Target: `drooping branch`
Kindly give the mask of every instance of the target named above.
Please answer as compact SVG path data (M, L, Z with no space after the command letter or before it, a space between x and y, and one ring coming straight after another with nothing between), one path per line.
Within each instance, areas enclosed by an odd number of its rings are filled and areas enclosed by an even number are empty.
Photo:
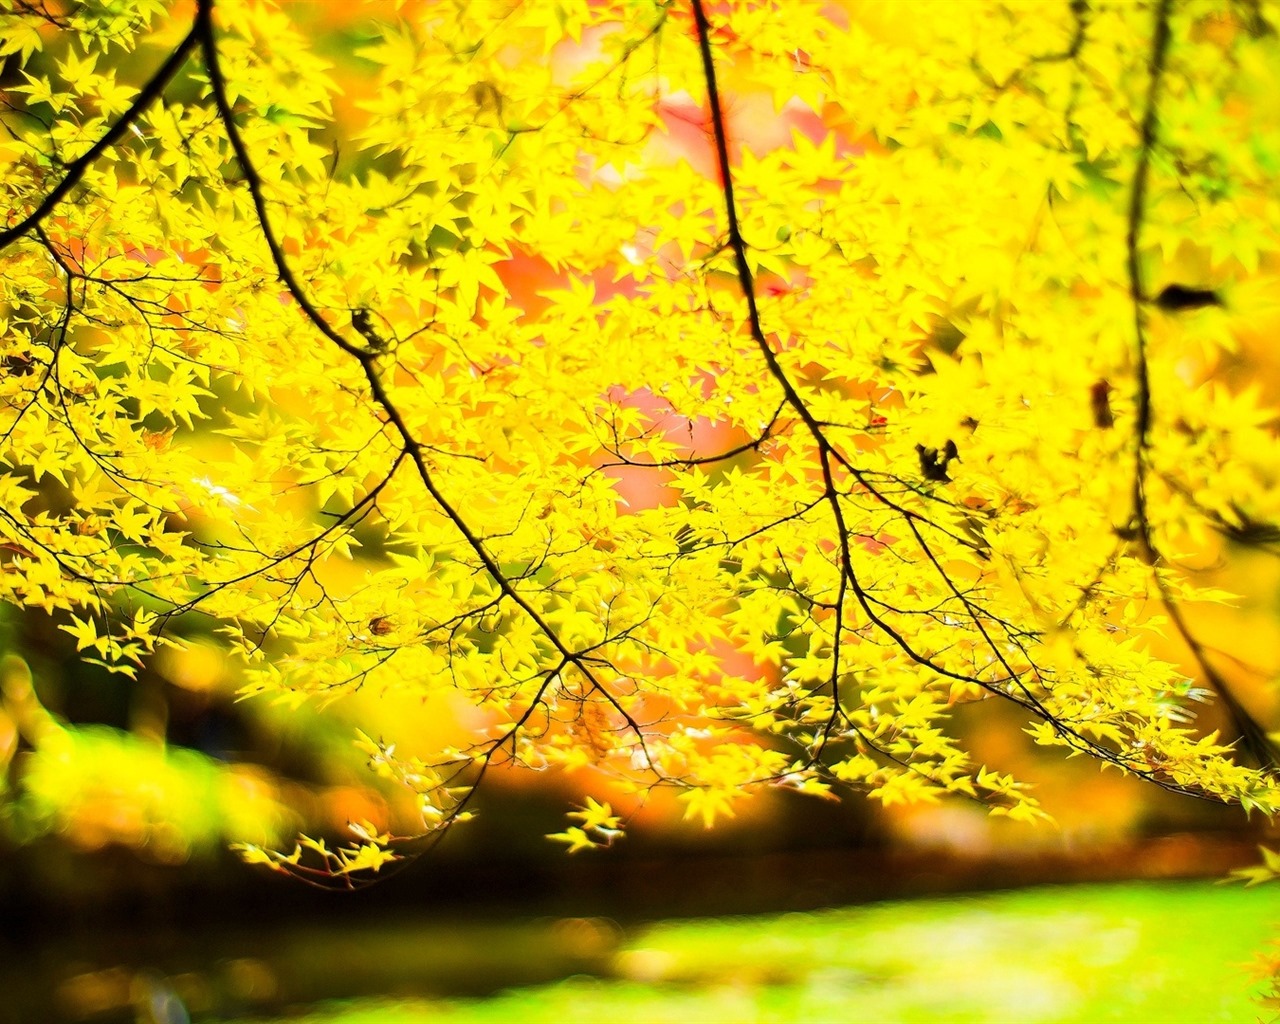
M727 226L726 238L746 305L748 330L784 400L812 435L822 475L823 501L829 506L835 528L839 567L839 590L832 608L835 619L829 682L834 706L823 737L830 735L842 715L839 681L843 672L839 646L849 594L873 626L911 660L943 678L976 685L990 693L1016 703L1049 725L1058 737L1076 749L1120 767L1163 788L1191 795L1203 795L1194 787L1176 783L1147 766L1129 751L1114 749L1086 737L1076 725L1053 713L1013 667L984 619L1003 629L1012 648L1027 653L1017 630L985 610L960 590L917 525L926 519L887 496L829 438L788 375L764 333L745 240L738 213L727 130L711 41L711 28L702 0L690 0L708 97L709 118ZM834 474L835 466L842 467L876 501L904 519L920 551L974 625L996 661L1009 674L1003 685L949 668L916 646L877 609L877 603L858 580L849 530ZM1130 210L1131 275L1137 281L1137 239L1156 124L1153 102L1144 121L1143 136L1147 143L1141 158L1139 182ZM1139 473L1135 475L1135 495L1142 496L1151 415L1150 392L1144 340L1141 354ZM1169 0L1162 0L1153 55L1153 87L1156 91L1167 51ZM1072 4L1077 27L1065 59L1070 59L1084 42L1085 5ZM849 721L849 729L870 747L866 737ZM1241 728L1242 735L1257 736L1261 730ZM1223 700L1231 710L1239 705L1228 697ZM1032 664L1037 679L1046 674Z
M1145 222L1152 158L1159 141L1159 117L1171 37L1171 0L1160 0L1155 10L1145 107L1139 130L1139 147L1130 191L1125 242L1128 283L1134 318L1135 414L1131 501L1132 531L1150 568L1161 602L1204 677L1218 697L1245 750L1265 769L1280 766L1280 754L1264 728L1237 699L1223 675L1214 667L1183 614L1160 568L1163 561L1152 527L1148 504L1147 483L1150 470L1151 433L1154 417L1147 326L1147 306L1153 299L1146 293L1141 264L1141 238ZM1167 289L1155 302L1168 309Z
M161 97L168 85L197 47L200 37L200 11L191 29L160 67L145 84L126 110L112 122L106 132L85 152L65 167L62 178L54 188L49 191L33 211L17 223L0 231L0 251L22 238L43 221L50 213L80 182L91 166L108 150L117 144L145 110Z
M428 465L423 444L417 440L387 389L378 370L378 354L343 337L312 302L290 266L270 218L261 177L243 139L228 97L212 20L214 0L199 0L196 33L208 74L214 102L253 202L258 226L280 280L305 317L321 335L359 363L369 389L370 397L397 435L401 449L410 459L425 491L458 532L500 591L532 621L561 659L561 667L573 666L586 680L592 691L598 693L622 718L640 746L650 767L658 771L656 763L648 753L640 724L601 681L584 652L571 648L544 616L517 587L458 508L444 494ZM508 735L501 738L488 749L493 753L509 740L538 705L559 674L560 669L548 673L530 700L529 706Z
M784 399L808 429L817 448L822 472L824 499L831 509L838 540L840 569L838 594L834 606L835 622L830 680L836 714L839 710L840 644L847 596L851 590L865 614L912 659L958 681L975 682L1004 696L1008 695L984 682L950 672L920 653L876 611L857 578L850 541L850 536L833 471L834 465L842 465L856 473L826 435L822 425L797 390L765 336L758 307L756 290L738 215L726 127L710 35L710 25L701 0L691 0L708 96L708 105L727 226L726 234L747 308L747 327L765 362L769 374L783 392ZM875 487L867 490L876 498L894 508L894 503L880 496Z

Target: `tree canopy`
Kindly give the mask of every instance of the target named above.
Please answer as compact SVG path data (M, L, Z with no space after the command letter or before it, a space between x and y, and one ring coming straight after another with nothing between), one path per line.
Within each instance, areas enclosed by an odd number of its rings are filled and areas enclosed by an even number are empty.
M1269 739L1222 677L1186 605L1224 599L1194 568L1224 538L1266 547L1280 539L1275 394L1249 375L1249 330L1274 317L1280 230L1280 8L1244 0L934 4L751 2L405 2L360 5L337 26L342 45L317 51L319 7L233 0L6 0L0 7L0 595L57 622L87 660L130 677L161 647L212 634L243 665L245 698L328 703L353 690L410 690L443 714L466 708L457 742L410 752L361 736L374 769L419 794L420 841L444 834L494 764L589 771L594 791L559 838L572 850L611 842L625 824L610 799L674 786L689 816L712 824L755 788L862 792L887 804L960 795L1019 820L1042 816L1031 791L969 753L951 723L966 706L1012 701L1037 742L1092 756L1165 787L1272 813L1278 806ZM359 822L352 847L247 852L279 868L348 873L381 865L401 839ZM1152 649L1161 631L1182 636L1198 663L1195 675ZM1222 736L1196 719L1213 700L1227 711Z

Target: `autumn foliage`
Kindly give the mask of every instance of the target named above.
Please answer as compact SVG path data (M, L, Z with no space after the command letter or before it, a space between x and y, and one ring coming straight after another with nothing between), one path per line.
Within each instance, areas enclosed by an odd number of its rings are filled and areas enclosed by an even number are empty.
M413 753L361 736L374 769L418 795L419 840L458 822L486 773L509 763L583 772L592 794L560 837L572 850L613 841L626 823L609 803L665 786L709 825L757 788L864 793L887 804L959 795L1019 820L1041 816L1033 793L970 755L949 724L961 705L1012 701L1036 742L1095 757L1158 785L1270 813L1278 806L1269 739L1224 681L1185 606L1219 598L1194 572L1197 554L1226 537L1264 547L1280 539L1274 397L1242 379L1240 323L1273 315L1280 233L1279 10L1267 3L826 4L793 2L409 2L352 6L339 68L311 45L323 4L6 1L0 25L0 593L57 621L86 659L131 676L160 648L211 633L242 666L245 698L328 703L354 690L411 691L429 706L474 709L457 741ZM272 865L346 873L379 865L402 838L360 823L352 847L248 852ZM1196 675L1152 651L1161 633L1189 644ZM1225 708L1221 735L1197 723L1209 702Z

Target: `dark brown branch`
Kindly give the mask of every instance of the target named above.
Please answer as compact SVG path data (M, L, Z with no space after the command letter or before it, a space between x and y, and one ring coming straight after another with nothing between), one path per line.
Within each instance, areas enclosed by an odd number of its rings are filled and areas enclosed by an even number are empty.
M1073 727L1052 715L1027 689L1015 672L1005 688L946 668L929 655L916 650L905 636L872 607L872 598L858 581L853 564L849 530L833 475L833 464L844 467L877 500L904 517L943 580L956 594L997 656L1002 653L981 623L982 610L959 593L914 526L925 518L901 507L868 483L824 434L823 424L814 417L764 336L747 249L738 218L726 129L710 39L710 26L701 0L691 0L707 92L712 133L728 226L727 241L748 309L747 326L784 398L811 433L818 451L823 483L823 498L831 508L839 546L840 586L835 608L831 682L834 708L823 734L828 736L841 712L838 685L841 673L839 648L845 600L850 591L869 621L912 660L945 678L976 684L995 695L1011 701L1051 724L1057 734L1073 747L1120 767L1161 787L1190 795L1202 795L1194 789L1168 781L1125 755L1090 740ZM1154 113L1149 109L1142 136L1149 142L1141 157L1138 195L1131 204L1130 239L1135 306L1140 296L1136 259L1137 237L1156 122ZM1141 351L1140 439L1138 465L1145 468L1145 448L1150 426L1150 391L1143 344ZM1161 0L1153 69L1162 70L1168 42L1168 0ZM1140 474L1134 494L1142 495Z
M1170 42L1171 0L1159 0L1155 13L1146 104L1140 127L1140 143L1131 189L1127 221L1126 244L1130 298L1134 314L1136 399L1131 529L1152 572L1164 608L1189 649L1205 679L1217 694L1244 748L1264 769L1280 766L1280 756L1261 724L1247 711L1231 691L1224 678L1209 661L1204 647L1197 641L1159 569L1163 560L1152 531L1146 490L1153 410L1146 327L1146 295L1141 272L1141 244L1152 155L1158 142L1160 101Z
M589 684L622 717L635 736L650 765L656 763L648 755L641 727L593 672L584 653L571 649L528 599L515 586L478 535L440 489L426 461L423 444L417 440L387 390L377 369L377 354L346 339L336 331L310 299L290 267L269 216L261 177L248 151L227 98L226 81L222 73L212 19L214 0L198 0L196 32L208 74L214 103L252 199L258 225L271 256L278 277L307 320L328 340L358 361L368 385L370 396L398 437L402 449L413 464L427 494L457 530L501 592L527 615L562 659L562 665L573 665ZM550 673L533 697L525 717L539 704L556 673Z
M1135 366L1136 388L1135 453L1132 500L1133 514L1146 544L1150 546L1150 530L1146 510L1145 482L1152 415L1152 401L1147 346L1145 300L1140 261L1140 237L1143 226L1152 155L1157 141L1159 104L1170 37L1169 19L1171 0L1159 0L1155 15L1155 25L1150 61L1150 74L1144 114L1140 127L1140 144L1134 173L1127 219L1126 246L1129 287L1135 322Z
M13 226L0 231L0 251L25 235L44 220L58 203L81 181L91 165L108 149L115 145L146 108L160 97L169 83L186 62L199 41L200 14L198 12L196 23L152 77L148 80L130 106L88 150L66 167L62 180L47 194L34 211Z

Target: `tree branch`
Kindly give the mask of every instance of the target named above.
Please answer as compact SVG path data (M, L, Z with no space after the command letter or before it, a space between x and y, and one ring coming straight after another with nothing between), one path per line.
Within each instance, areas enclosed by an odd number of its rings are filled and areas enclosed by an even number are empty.
M147 107L157 100L197 46L200 34L201 5L192 28L157 71L146 83L129 107L87 151L67 166L62 180L51 190L34 210L15 225L0 231L0 251L26 235L31 229L41 223L59 202L80 182L91 165L108 149L116 144Z

